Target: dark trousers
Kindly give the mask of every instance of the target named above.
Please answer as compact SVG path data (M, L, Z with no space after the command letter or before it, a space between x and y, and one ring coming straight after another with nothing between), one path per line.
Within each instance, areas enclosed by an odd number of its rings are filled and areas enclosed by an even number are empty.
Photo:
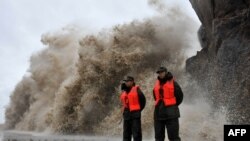
M155 120L154 123L155 133L155 137L156 141L164 141L165 137L165 127L167 130L169 141L181 141L180 137L179 136L179 122L178 118L174 118L176 119L160 120Z
M142 141L141 125L141 121L140 118L135 118L137 119L124 120L123 129L123 141L131 141L131 137L133 136L133 141Z

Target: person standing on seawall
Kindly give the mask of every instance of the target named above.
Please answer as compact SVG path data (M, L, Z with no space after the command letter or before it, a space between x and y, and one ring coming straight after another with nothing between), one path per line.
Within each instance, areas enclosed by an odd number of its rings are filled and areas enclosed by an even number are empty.
M179 136L179 120L180 114L178 106L182 103L183 97L183 93L180 86L179 85L176 81L174 81L173 76L169 71L168 73L167 68L163 67L160 67L157 71L158 76L153 90L153 94L155 101L154 119L155 139L157 141L164 141L165 137L165 128L167 129L167 133L168 135L169 141L181 141L181 139Z
M146 102L145 96L144 95L140 89L139 86L135 85L134 78L130 76L127 76L125 80L122 80L126 82L124 83L122 83L121 87L122 93L120 97L123 107L123 132L123 141L131 141L133 135L133 141L142 141L141 121L141 113L145 106Z

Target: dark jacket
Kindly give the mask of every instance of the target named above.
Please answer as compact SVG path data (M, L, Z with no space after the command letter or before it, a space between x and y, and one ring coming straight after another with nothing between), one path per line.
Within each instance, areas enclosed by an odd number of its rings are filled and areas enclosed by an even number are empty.
M142 108L138 111L134 111L130 112L131 111L127 108L124 109L123 116L124 120L128 120L136 118L141 118L141 112L144 108L146 104L146 99L143 93L140 89L139 87L137 90L137 91L139 99L140 108ZM126 87L123 83L122 85L122 90L126 91L128 93L130 92L131 88Z
M182 103L183 97L183 93L180 86L179 85L175 80L174 83L174 94L176 98L176 105L166 107L164 104L164 103L161 99L159 102L155 107L154 115L154 119L157 120L165 120L169 119L178 118L180 117L180 114L178 106ZM163 85L168 81L174 78L173 77L173 76L169 71L164 79L160 79L158 76L158 80L160 81L160 85ZM160 89L159 91L163 96L163 89ZM153 95L155 100L155 95L153 90Z

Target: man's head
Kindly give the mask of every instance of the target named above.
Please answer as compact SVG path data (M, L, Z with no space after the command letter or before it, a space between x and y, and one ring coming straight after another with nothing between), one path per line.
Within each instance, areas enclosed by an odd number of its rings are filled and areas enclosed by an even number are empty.
M132 87L134 84L134 78L131 76L126 76L126 78L122 81L124 81L126 86L128 87Z
M167 72L167 68L165 67L159 67L156 73L157 73L160 79L162 79L166 76Z

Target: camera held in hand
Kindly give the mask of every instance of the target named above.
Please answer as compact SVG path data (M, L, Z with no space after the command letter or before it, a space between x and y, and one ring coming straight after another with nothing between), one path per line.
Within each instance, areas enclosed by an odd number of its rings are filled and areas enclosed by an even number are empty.
M122 83L121 86L121 90L123 91L127 90L125 89L127 88L125 83Z

